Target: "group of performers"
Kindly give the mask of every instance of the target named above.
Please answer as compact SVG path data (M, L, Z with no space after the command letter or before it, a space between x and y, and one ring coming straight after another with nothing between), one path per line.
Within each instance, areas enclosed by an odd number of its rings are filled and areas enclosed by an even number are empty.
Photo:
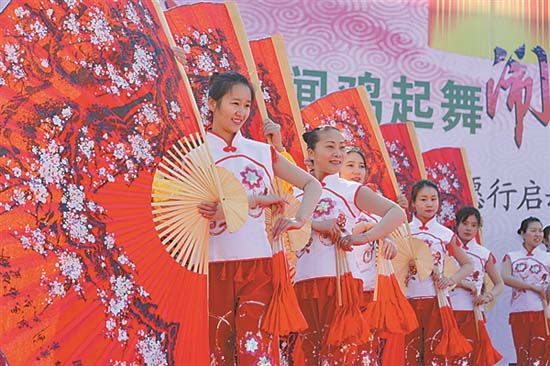
M209 282L210 340L211 365L385 365L476 365L479 329L473 308L494 301L507 285L513 288L510 319L519 365L550 365L548 322L543 310L550 298L550 254L539 248L543 238L543 226L540 220L532 217L523 221L518 232L524 243L516 250L504 256L501 275L497 269L495 256L475 239L483 222L479 212L475 207L464 207L457 212L455 232L436 222L440 201L440 190L434 182L422 180L415 184L410 197L400 197L398 205L368 187L368 167L362 151L346 145L342 133L333 126L321 126L304 134L310 171L306 172L287 160L281 153L277 125L267 120L264 132L271 135L273 146L244 138L239 130L249 116L254 96L253 86L243 75L230 72L211 77L208 104L212 118L207 138L216 164L229 170L242 182L249 197L248 219L242 228L232 234L226 229L220 202L203 202L198 208L199 214L211 221ZM403 336L380 333L368 328L363 315L367 304L372 301L375 284L377 255L384 259L395 258L398 247L389 235L408 220L403 208L410 205L413 214L409 233L425 242L433 254L433 271L429 278L421 280L412 265L407 280L406 295L420 326ZM289 230L299 229L311 219L311 236L306 246L297 252L294 285L299 307L307 322L308 329L289 338L289 351L281 354L279 336L262 331L261 321L273 292L272 250L266 228L265 209L281 209L287 202L272 190L275 179L281 179L293 185L295 194L301 203L295 218L280 218L273 226L271 235L276 238ZM435 351L446 323L439 310L438 293L450 300L459 333L472 345L463 354L451 356ZM339 292L346 276L348 316L354 317L351 326L338 324ZM447 255L455 259L458 270L447 276L443 275L443 260ZM491 290L482 291L485 274L495 283ZM494 351L495 364L500 356ZM343 253L339 263L338 252Z

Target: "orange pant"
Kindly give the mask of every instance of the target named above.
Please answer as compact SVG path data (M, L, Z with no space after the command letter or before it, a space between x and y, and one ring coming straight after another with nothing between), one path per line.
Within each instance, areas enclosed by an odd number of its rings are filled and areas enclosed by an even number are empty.
M337 305L336 277L327 277L325 278L317 278L298 282L295 287L301 309L308 323L309 329L302 333L299 341L300 347L296 347L293 357L294 361L299 360L305 365L308 366L329 365L348 366L363 365L357 362L358 354L358 346L355 344L343 344L339 346L330 346L325 343L326 339ZM361 286L361 280L354 280L358 286Z
M511 326L514 343L516 351L517 361L517 366L528 366L537 364L541 366L545 366L550 365L550 360L544 359L545 345L550 344L550 337L546 336L545 319L543 311L536 312L522 312L510 313L509 322Z
M439 334L441 333L442 323L437 298L410 299L409 300L416 314L419 324L419 328L407 335L405 341L406 366L445 366L450 361L445 357L435 355L433 351L439 342Z
M209 264L209 324L211 365L220 365L227 366L275 365L279 365L279 344L278 337L266 334L260 330L262 316L271 298L273 290L272 279L272 258L255 259L236 261L217 262Z

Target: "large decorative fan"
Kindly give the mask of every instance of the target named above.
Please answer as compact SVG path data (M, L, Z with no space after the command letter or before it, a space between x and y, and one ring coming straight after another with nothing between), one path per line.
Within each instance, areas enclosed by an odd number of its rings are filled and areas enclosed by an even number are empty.
M247 76L256 87L255 102L248 120L242 128L243 135L258 141L265 141L262 129L262 121L268 116L256 70L254 61L239 12L236 3L229 2L220 4L208 3L202 3L172 7L164 12L177 46L182 47L186 54L186 61L185 69L189 78L193 92L198 104L204 125L209 125L208 94L208 82L211 75L215 72L235 71Z
M417 273L421 282L425 280L432 274L434 267L434 262L431 250L425 242L411 235L408 224L403 224L391 234L392 239L396 242L398 251L397 255L392 261L396 276L403 292L406 293L407 280L411 274Z
M282 35L274 35L270 37L249 42L256 66L263 96L269 117L281 126L282 142L284 146L299 166L304 167L304 157L307 156L305 143L301 137L304 131L301 115L283 40Z
M156 227L167 249L177 262L198 273L207 273L208 267L208 246L210 222L198 214L197 207L202 201L221 202L225 221L230 232L238 230L244 223L248 216L248 200L244 187L232 173L220 167L215 166L206 143L197 144L201 137L197 134L194 140L184 138L184 142L180 141L163 157L153 183L153 207L154 221L158 223Z
M374 114L364 86L353 88L332 93L319 99L302 109L305 130L309 131L320 125L333 125L342 131L347 144L358 146L364 153L367 160L368 182L375 185L385 196L395 201L398 193L396 178L380 133L378 123Z
M466 153L463 148L440 148L427 151L422 154L427 174L427 178L435 182L438 186L441 192L441 198L440 209L437 220L450 229L454 229L455 223L455 214L462 206L477 206L474 187Z
M76 364L104 365L113 364L199 365L208 364L207 277L183 267L168 254L155 229L150 205L154 173L168 147L197 130L197 111L172 55L169 43L156 12L150 3L105 2L90 0L78 2L11 1L0 15L0 42L3 51L0 55L0 183L1 273L5 285L2 289L0 347L8 363L13 365ZM197 263L197 252L188 252L182 247L171 252L182 253L181 262ZM191 264L192 270L200 270L200 264ZM166 184L176 184L160 174ZM179 166L187 174L189 165Z
M417 180L426 179L426 173L414 126L412 122L405 123L389 123L381 125L380 129L396 178L401 193L408 197L410 197L412 187Z
M472 360L476 366L491 366L497 364L502 358L502 356L494 347L485 325L485 319L480 305L476 305L473 310L477 340L473 344Z

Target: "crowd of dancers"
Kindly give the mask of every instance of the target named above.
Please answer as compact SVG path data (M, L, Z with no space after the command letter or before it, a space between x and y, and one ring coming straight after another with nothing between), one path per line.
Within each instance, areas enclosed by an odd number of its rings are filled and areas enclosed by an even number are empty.
M211 221L209 282L210 340L211 365L431 365L478 365L482 362L495 365L501 357L486 338L481 349L479 319L474 310L495 300L507 285L513 288L510 319L518 365L550 365L550 337L546 310L550 299L550 255L541 243L548 245L550 230L538 218L529 217L519 224L517 250L506 254L499 273L495 256L477 240L483 219L475 207L463 207L456 214L454 231L439 224L436 219L440 204L440 190L436 183L428 180L417 181L409 197L400 196L397 203L385 198L368 184L368 167L362 151L346 145L342 133L333 126L320 126L302 136L307 144L307 172L286 160L277 123L265 121L264 132L269 135L270 145L250 140L242 136L240 129L249 116L254 94L252 84L242 75L231 72L212 76L208 103L212 119L207 138L216 164L231 171L243 184L249 198L248 219L242 228L232 234L226 229L220 202L203 202L198 208L200 214ZM374 297L378 258L392 260L398 252L398 245L390 234L408 220L404 209L411 209L410 234L424 242L431 250L433 262L429 277L422 280L412 262L406 281L406 296L418 321L418 327L406 336L371 330L362 315ZM311 221L311 236L306 245L295 253L294 291L302 314L307 322L307 329L282 338L264 331L260 324L273 293L272 251L268 235L278 237L287 231L301 228L307 221ZM281 179L293 185L292 193L302 202L295 218L281 218L274 224L271 234L266 233L265 210L284 207L286 200L271 190L276 179ZM436 351L449 322L456 322L458 331L446 340L450 343L468 340L461 353L451 355ZM346 314L342 318L339 295L343 281L348 285ZM447 319L440 310L441 302L448 301L452 308L452 319ZM456 271L444 273L444 259L449 257L455 261ZM494 285L490 289L483 285L486 275Z

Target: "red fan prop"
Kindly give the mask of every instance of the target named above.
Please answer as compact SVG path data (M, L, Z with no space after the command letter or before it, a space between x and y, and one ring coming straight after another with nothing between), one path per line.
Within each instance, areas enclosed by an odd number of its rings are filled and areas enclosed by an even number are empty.
M438 186L441 192L441 207L438 216L438 221L448 228L454 229L455 223L455 214L462 206L477 206L474 187L466 153L463 148L439 148L427 151L422 154L427 174L427 178L435 182Z
M268 117L254 62L242 21L236 4L230 2L225 4L203 3L173 7L164 12L177 46L182 47L186 54L186 61L185 69L187 74L205 126L210 125L210 114L207 103L208 97L208 82L211 75L215 72L235 71L247 76L255 86L255 107L253 107L249 119L242 128L243 135L258 141L265 141L262 129L262 120Z
M304 168L304 159L307 155L305 143L301 137L304 131L301 115L285 48L283 39L281 35L274 35L270 37L249 42L256 66L263 96L269 117L281 126L283 145L300 167Z
M417 180L426 179L426 173L414 126L412 122L405 123L390 123L381 125L380 129L399 188L401 193L408 197L410 197L412 187Z
M362 86L332 93L319 99L305 107L302 111L305 130L309 131L320 125L333 125L343 132L347 144L358 146L364 153L367 160L367 166L369 170L368 182L373 184L387 197L395 201L397 196L397 182L381 137L380 130L368 98L366 89Z
M472 356L473 364L477 366L492 366L498 363L503 357L493 346L485 325L485 319L482 311L481 306L474 306L474 314L476 329L477 341L473 343L473 351Z
M353 277L348 262L346 253L336 245L335 249L336 255L336 267L337 277L336 281L337 287L337 306L327 334L326 344L337 346L347 343L355 343L360 344L365 343L371 338L372 334L370 328L362 314L359 306L362 293L362 286Z
M436 287L437 297L442 324L442 329L441 338L434 350L434 354L450 358L455 357L460 357L472 352L472 346L464 336L460 332L450 304L444 290L437 289Z
M147 2L107 2L91 0L80 2L11 1L0 15L2 52L0 58L0 179L1 275L5 282L2 289L0 347L8 363L14 365L43 365L66 364L107 365L112 364L199 365L208 364L207 277L182 267L167 253L155 230L151 210L151 186L155 169L166 149L180 138L198 129L191 98L186 90L153 6Z
M415 312L403 293L394 272L391 260L384 259L382 254L384 242L379 240L377 247L377 274L373 302L367 304L367 309L365 315L367 321L373 329L394 334L407 334L416 329L419 325Z

